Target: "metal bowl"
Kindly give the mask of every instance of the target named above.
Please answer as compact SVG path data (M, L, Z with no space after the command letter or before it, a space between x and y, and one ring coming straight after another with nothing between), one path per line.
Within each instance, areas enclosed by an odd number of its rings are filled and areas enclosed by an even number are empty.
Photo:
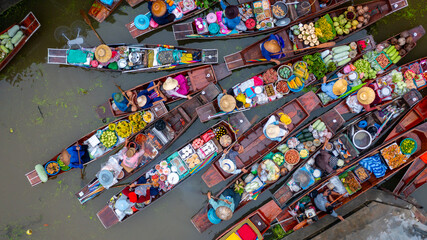
M288 9L287 5L282 2L277 2L272 6L271 11L274 17L278 19L282 19L283 18L287 15ZM273 8L276 8L274 7L278 7L283 10L285 14L281 16L276 15L273 10Z

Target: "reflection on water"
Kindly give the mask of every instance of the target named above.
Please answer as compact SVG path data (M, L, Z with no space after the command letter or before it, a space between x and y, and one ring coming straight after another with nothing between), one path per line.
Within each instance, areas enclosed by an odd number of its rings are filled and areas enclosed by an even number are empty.
M215 226L201 236L192 225L190 219L206 202L206 197L200 193L208 190L198 174L173 191L165 198L123 224L119 224L106 232L96 217L96 213L118 189L111 189L83 207L79 204L74 195L96 172L106 157L86 168L86 180L81 180L79 171L75 171L60 177L56 180L31 188L24 176L35 164L44 162L63 148L80 137L103 124L97 117L94 110L97 105L101 104L116 90L114 82L126 89L166 74L164 72L132 74L109 73L47 64L47 48L60 48L66 46L66 40L61 37L63 32L69 38L75 38L77 27L82 29L81 35L85 36L85 46L93 46L99 43L96 37L83 22L79 12L80 9L88 10L91 4L91 0L43 0L35 1L25 0L16 6L0 15L0 30L20 20L30 11L34 12L42 26L4 70L0 74L0 90L1 112L0 127L1 137L0 154L4 170L0 177L2 196L1 200L0 239L15 238L25 238L25 231L30 228L34 231L31 239L118 239L122 238L167 239L211 239L247 211L266 201L269 196L268 191L255 202L249 204L230 221ZM134 9L124 4L102 23L91 21L106 43L138 43L130 35L124 26L138 14L148 12L145 2ZM409 8L386 18L369 29L375 34L377 43L402 30L426 22L426 6L421 1L411 0ZM198 48L218 48L221 56L228 55L257 40L260 36L238 40L199 42L186 42L182 45ZM225 89L263 70L269 66L259 66L237 71L220 83ZM204 124L197 121L191 127L163 156L168 156L171 152L215 122ZM169 28L139 40L148 43L177 44ZM290 99L289 97L272 104L267 107L245 112L248 119L260 120L270 112ZM400 62L403 63L424 56L426 52L427 38L423 38L419 43L416 50ZM225 185L220 185L211 190L215 192Z

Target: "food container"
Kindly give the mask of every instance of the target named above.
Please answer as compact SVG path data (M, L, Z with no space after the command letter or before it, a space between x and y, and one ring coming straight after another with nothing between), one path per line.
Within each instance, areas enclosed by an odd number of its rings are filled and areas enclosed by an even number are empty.
M353 143L357 149L364 149L368 148L371 144L372 142L372 138L370 134L365 130L358 130L353 136Z
M280 79L287 80L293 73L293 68L291 66L287 65L283 65L279 67L277 71L278 76Z
M400 166L405 163L408 158L407 155L402 154L400 150L400 147L395 143L394 143L381 150L381 154L388 166L389 166L390 170L392 170Z
M282 166L285 163L284 156L281 152L277 152L276 154L275 152L272 158L273 162L277 164L278 166Z
M178 153L181 158L181 159L185 160L187 159L194 154L195 154L195 151L191 144L188 144L188 145L184 147L180 150L179 151Z
M378 64L383 70L387 68L392 62L389 57L390 56L387 56L384 52L380 52L382 53L379 53L375 59L375 60Z
M300 158L300 155L298 151L294 149L289 149L285 154L285 160L287 164L291 165L295 165L299 162Z
M417 149L417 143L414 139L410 138L405 138L405 139L401 141L400 145L400 149L403 154L408 155L412 155ZM410 152L406 152L403 148L402 150L402 145L405 141L412 142L414 146L412 150Z
M174 167L176 168L176 172L181 176L188 172L187 168L182 161L179 156L177 156L171 160L172 169Z
M48 175L52 176L57 175L60 171L61 169L59 165L56 161L49 161L49 162L45 164L45 170Z
M370 178L370 174L366 169L359 165L359 166L356 167L353 171L355 175L361 184L362 183L366 181Z
M218 151L218 149L215 144L211 139L209 142L205 143L202 147L197 150L197 153L201 159L206 159L206 157L207 157L213 153Z
M280 80L275 83L275 88L278 93L285 94L289 93L290 89L289 91L288 83L284 80Z
M349 195L351 195L358 191L362 188L359 182L356 178L352 172L347 172L345 173L340 175L339 178L345 187Z
M265 72L263 73L262 77L265 84L268 84L276 82L278 79L278 73L272 68L269 69Z
M280 19L284 18L287 15L288 9L287 5L282 2L276 2L272 7L272 13L275 18Z
M301 159L305 159L309 157L309 152L308 150L304 148L305 149L300 150L299 154L301 158Z
M265 86L265 89L264 87L267 96L270 97L275 95L275 91L273 85L271 84L269 84Z

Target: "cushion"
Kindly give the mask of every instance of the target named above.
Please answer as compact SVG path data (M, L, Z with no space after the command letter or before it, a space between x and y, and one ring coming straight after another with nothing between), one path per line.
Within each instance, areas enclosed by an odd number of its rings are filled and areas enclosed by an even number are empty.
M241 240L241 239L236 233L232 233L228 238L225 239L227 240Z
M257 239L257 235L253 229L247 224L243 224L242 227L237 230L238 235L239 235L242 240L255 240Z

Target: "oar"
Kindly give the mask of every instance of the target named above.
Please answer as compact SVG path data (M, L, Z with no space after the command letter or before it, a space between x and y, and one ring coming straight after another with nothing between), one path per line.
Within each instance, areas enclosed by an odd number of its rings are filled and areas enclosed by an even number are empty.
M218 198L211 195L211 198L215 200L219 200L224 202L228 204L232 203L230 201ZM207 192L206 194L204 193L202 194L207 195Z
M316 46L305 48L298 49L294 50L293 49L291 50L283 51L278 53L270 54L273 55L279 55L285 53L300 51L311 49L318 48L329 48L335 46L336 43L334 42L326 42L328 43L323 43Z
M79 145L77 145L76 148L78 153L79 165L81 165L81 161L79 149ZM80 171L81 173L81 179L84 179L83 168L79 169L82 171Z
M123 184L115 185L109 188L113 188L124 187L129 185L132 183L127 183ZM146 184L137 184L134 186L150 186L153 184L148 183L144 183Z
M84 10L80 10L80 14L81 14L84 20L94 32L102 44L106 44L105 43L99 35L92 25L92 24L88 16Z
M325 83L328 83L333 81L336 80L343 78L344 78L350 75L351 74L346 74L344 75L343 75L340 77L335 78L327 80L328 81L324 82ZM323 84L323 83L323 82L319 83L318 83L313 86L315 86Z

